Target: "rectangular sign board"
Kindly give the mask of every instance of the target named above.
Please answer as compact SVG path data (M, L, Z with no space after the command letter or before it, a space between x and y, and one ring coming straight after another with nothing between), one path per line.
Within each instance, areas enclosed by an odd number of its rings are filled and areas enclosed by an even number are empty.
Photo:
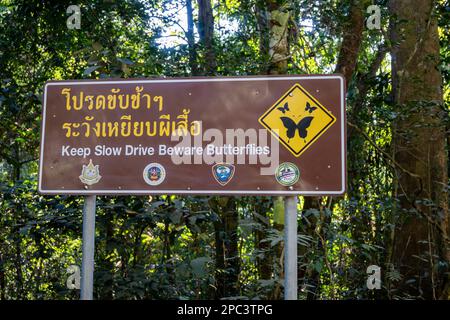
M43 102L39 181L39 191L43 194L95 194L99 195L118 194L187 194L260 195L339 195L345 193L346 175L345 83L342 75L321 75L291 76L226 77L153 79L51 81L46 83Z

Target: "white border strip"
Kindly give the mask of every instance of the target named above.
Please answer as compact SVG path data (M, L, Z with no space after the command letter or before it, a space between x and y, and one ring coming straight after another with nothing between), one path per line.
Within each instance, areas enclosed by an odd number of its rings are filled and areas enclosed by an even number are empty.
M44 100L42 118L41 143L39 169L39 178L38 191L43 194L66 194L81 195L85 194L110 195L117 194L140 195L163 194L226 194L243 195L247 194L276 195L342 195L345 191L345 182L346 178L345 173L346 158L345 149L345 106L344 101L345 97L343 77L339 75L321 76L316 76L312 75L307 77L302 76L278 77L264 77L218 78L196 79L165 79L145 80L101 81L62 82L52 82L46 83L44 91ZM253 190L154 190L53 190L42 190L42 170L44 143L46 114L47 94L47 86L77 85L98 84L112 84L117 83L122 84L131 83L164 83L171 82L178 83L201 82L263 81L302 80L311 80L314 79L339 79L341 91L341 161L341 190L337 191L277 191L261 190L257 191Z

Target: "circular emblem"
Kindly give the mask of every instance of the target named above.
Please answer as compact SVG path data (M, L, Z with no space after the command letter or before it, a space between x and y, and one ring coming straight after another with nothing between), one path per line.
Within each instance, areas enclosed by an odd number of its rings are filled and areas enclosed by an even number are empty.
M299 179L300 175L300 172L298 168L295 164L287 162L280 164L276 170L275 175L277 182L284 186L291 186L295 184Z
M143 177L145 181L148 185L155 186L160 184L164 181L166 174L164 167L158 163L151 163L146 166L143 171Z

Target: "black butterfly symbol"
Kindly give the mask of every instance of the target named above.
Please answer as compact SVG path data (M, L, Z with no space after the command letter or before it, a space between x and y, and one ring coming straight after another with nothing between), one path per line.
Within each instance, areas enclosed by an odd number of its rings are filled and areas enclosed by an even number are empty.
M291 118L287 117L280 117L281 121L282 119L283 124L287 130L287 137L290 139L294 137L297 130L300 137L301 138L306 138L308 133L307 130L309 126L310 126L313 119L314 118L310 116L302 118L297 124Z
M307 102L306 105L305 111L309 111L309 113L311 113L318 108L316 107L314 107L309 104L309 102Z
M288 105L287 101L283 107L279 107L276 109L282 111L282 112L284 115L286 111L290 111Z

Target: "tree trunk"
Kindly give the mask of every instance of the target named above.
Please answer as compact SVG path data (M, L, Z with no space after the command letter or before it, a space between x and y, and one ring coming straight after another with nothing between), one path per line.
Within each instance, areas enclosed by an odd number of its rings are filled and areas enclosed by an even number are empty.
M238 279L240 268L240 260L238 248L238 236L237 231L238 223L235 199L231 197L218 197L220 198L211 199L210 204L212 209L216 212L218 219L214 224L215 229L216 247L216 287L215 298L218 299L225 297L229 297L238 295Z
M344 27L344 32L341 46L335 71L337 73L341 73L345 76L346 86L348 86L355 70L357 64L357 60L362 40L364 24L364 15L365 1L353 1L350 10L349 20L347 22Z
M269 56L270 60L268 72L270 75L286 74L289 56L288 47L288 23L290 18L289 3L280 4L280 1L272 0L267 1L269 13Z
M259 224L259 228L255 232L255 246L263 256L257 258L257 266L259 279L268 280L272 278L273 272L273 254L269 242L263 240L268 238L268 232L271 226L267 214L271 207L273 207L273 202L270 198L262 197L254 197L254 220ZM255 5L255 12L259 34L259 51L261 63L260 69L260 73L264 75L269 72L269 18L269 13L265 1L257 1Z
M216 279L217 285L215 295L216 299L228 296L234 296L238 294L238 281L240 269L240 260L238 248L238 238L237 234L238 220L238 213L236 209L236 202L234 197L213 197L210 201L211 208L217 213L219 220L214 224L215 228L216 250ZM213 41L214 37L214 21L211 0L198 0L199 12L199 17L198 26L200 37L200 41L204 51L205 64L203 74L211 76L216 74L217 68L217 64Z
M362 41L364 25L364 14L365 2L353 1L350 8L348 19L345 23L343 37L335 71L335 73L340 73L344 75L346 88L348 87L357 66L357 61ZM320 280L320 273L312 267L308 269L300 269L299 274L304 276L304 282L308 289L307 299L311 300L317 298L319 294ZM325 225L320 228L325 244L321 240L315 232L318 219L313 219L309 222L313 225L307 225L301 226L302 230L314 239L312 245L321 251L325 251L324 245L326 245L327 233L328 228L327 225L331 223L331 216L323 221ZM305 197L304 207L302 213L302 221L305 221L305 215L308 209L321 210L320 205L321 201L321 197ZM307 260L302 263L307 263Z
M268 72L268 68L270 59L269 54L269 39L270 41L269 32L269 17L268 8L261 1L257 1L255 7L255 11L258 28L259 34L259 49L261 64L261 74L265 74Z
M217 67L216 57L213 44L214 34L214 21L211 4L211 0L198 0L199 12L198 27L200 38L202 44L204 49L205 61L205 66L204 70L206 75L215 75Z
M107 281L104 282L104 290L102 299L107 300L113 300L114 284L114 272L115 266L112 258L114 255L114 212L110 211L106 219L105 224L106 241L105 242L106 250L109 261L105 261L107 266L107 272L108 274Z
M187 25L188 27L186 35L188 43L189 57L189 65L191 70L191 74L195 76L199 74L197 62L197 55L195 42L194 31L194 22L193 15L192 0L186 0L187 14Z
M268 231L270 227L270 222L268 218L267 213L270 209L272 202L271 200L265 197L254 197L254 211L253 218L259 225L259 229L255 230L255 248L257 248L259 252L264 256L256 258L259 279L268 280L272 278L273 268L272 266L273 260L272 258L273 254L271 251L270 243L262 240L268 239Z
M391 15L395 21L391 21L392 53L392 72L394 100L398 114L393 130L393 138L394 156L397 163L397 174L396 191L398 199L397 217L393 249L393 263L402 276L402 280L392 284L395 294L431 299L448 298L448 293L444 289L448 282L448 264L450 260L448 246L448 195L447 186L448 182L447 169L446 136L444 120L447 116L443 107L442 78L438 69L439 59L439 43L437 22L434 12L435 0L396 0L390 2L389 7Z
M17 299L22 299L25 293L24 290L24 284L22 266L23 266L22 257L22 247L21 249L22 235L17 230L15 233L14 240L15 250L16 248L14 262L16 270L16 281L17 295ZM21 178L20 152L19 146L16 142L13 149L14 151L15 162L13 168L13 172L14 176L13 179L15 185L18 185ZM19 213L23 212L22 208L20 203L18 203L16 209ZM19 224L24 223L24 219L21 218L21 215L18 215L18 220Z
M309 236L313 239L308 247L300 246L298 251L300 260L300 266L298 270L299 277L299 285L303 286L307 291L307 300L315 300L319 294L319 289L320 273L313 267L314 263L308 263L310 258L307 254L312 251L320 253L322 244L316 233L316 229L318 224L318 218L313 215L307 215L307 210L315 209L315 210L319 211L319 205L320 197L304 197L304 207L301 213L301 222L299 226L302 233Z
M287 73L289 55L288 44L288 27L291 14L289 4L274 0L267 1L267 6L269 14L269 65L267 73L271 75L279 75ZM280 261L279 270L279 275L280 281L283 277L284 279L283 250L284 243L280 243L274 247L274 261ZM278 300L282 298L282 292L277 284L271 295L272 299ZM274 223L274 227L280 231L284 229L284 226Z

